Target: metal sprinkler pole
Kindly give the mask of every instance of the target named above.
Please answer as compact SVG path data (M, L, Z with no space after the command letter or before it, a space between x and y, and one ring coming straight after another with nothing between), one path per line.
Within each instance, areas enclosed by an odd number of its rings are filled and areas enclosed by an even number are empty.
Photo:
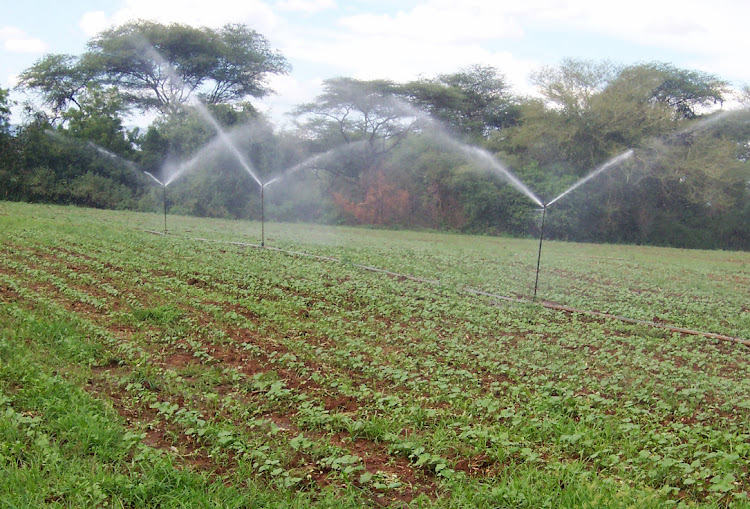
M534 290L533 299L531 300L536 300L540 267L541 254L542 250L542 244L544 235L544 231L546 212L547 205L543 203L543 212L541 226L538 256L536 272L536 276Z
M264 247L264 189L265 185L261 185L261 247Z
M164 212L164 233L167 234L167 200L166 185L163 185L163 190Z

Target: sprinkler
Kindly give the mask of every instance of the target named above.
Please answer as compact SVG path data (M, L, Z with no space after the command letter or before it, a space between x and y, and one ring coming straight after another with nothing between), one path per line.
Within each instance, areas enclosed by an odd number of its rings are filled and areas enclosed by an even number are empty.
M540 233L539 246L534 292L532 300L536 300L540 268L540 264L546 214L546 209L551 205L579 187L608 169L618 165L623 161L633 156L634 150L630 149L609 160L595 169L587 175L573 184L566 190L545 204L540 200L536 201L542 206L542 217Z
M536 300L538 285L540 266L542 247L546 214L546 209L548 205L543 203L542 206L542 219L541 224L539 244L537 264L535 281L533 299L531 300Z

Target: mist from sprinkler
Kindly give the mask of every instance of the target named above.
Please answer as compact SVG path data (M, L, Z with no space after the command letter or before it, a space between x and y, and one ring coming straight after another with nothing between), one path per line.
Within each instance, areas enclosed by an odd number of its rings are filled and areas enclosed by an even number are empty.
M167 205L166 186L168 182L164 183L149 172L142 169L134 162L124 158L104 148L89 140L84 143L87 147L132 170L138 172L142 172L159 184L163 188L164 210L164 233L167 234ZM55 131L49 129L44 131L46 135L52 137L58 141L66 144L81 143L81 141L71 139Z
M167 193L166 189L168 184L162 182L152 174L144 169L143 172L157 183L162 186L163 192L163 198L164 220L164 233L167 234Z
M539 197L492 154L485 150L478 147L464 144L454 140L450 140L457 145L460 150L475 160L479 162L487 165L494 170L498 172L510 182L515 188L521 192L536 204L544 208L546 206Z
M261 188L263 185L257 174L253 170L249 162L236 147L222 127L204 104L198 98L191 101L201 116L213 126L219 137L235 157L243 168L253 179ZM159 63L160 66L164 69L172 83L184 90L186 85L166 59L150 44L144 44L143 48L149 56Z
M86 144L93 149L109 158L114 160L122 164L135 171L139 171L138 165L132 161L126 159L96 144L90 141L87 141Z
M542 204L543 207L551 205L568 194L587 182L593 179L608 169L614 167L633 156L634 152L630 149L619 155L614 157L598 167L587 175L572 185L566 190L550 201L546 205Z
M616 166L628 159L632 157L634 153L631 148L604 163L576 182L567 189L551 200L547 203L539 202L542 213L536 272L533 296L532 300L536 300L538 289L541 257L545 223L547 208L551 205L579 187L598 176L607 170Z
M509 183L533 202L541 207L545 206L541 199L526 185L504 164L494 155L486 150L460 141L450 134L445 126L427 113L401 100L392 101L402 112L407 113L417 119L417 121L425 124L432 136L439 138L446 146L463 154L475 162L496 172Z
M317 167L326 161L326 159L336 156L340 156L343 151L353 151L365 146L367 141L356 141L358 142L345 143L321 153L311 156L283 171L260 185L261 213L261 247L265 247L265 236L264 232L265 214L264 206L265 200L265 188L275 183L279 182L296 173L304 169L309 169Z
M494 155L482 148L464 143L451 136L442 124L424 112L398 99L391 99L390 105L413 117L418 121L425 122L438 137L449 147L460 152L481 165L490 168L502 176L514 187L539 207L542 214L536 273L533 298L536 299L537 293L547 208L578 188L609 169L614 167L633 156L633 150L630 149L614 157L598 167L551 200L546 203L537 195ZM304 168L314 166L321 158L339 151L340 147L313 156L265 182L260 179L251 166L204 104L198 100L190 101L202 117L214 127L222 143L229 149L245 170L260 187L261 211L261 246L265 247L265 188ZM161 65L174 85L185 89L185 85L169 63L158 53L154 47L144 41L140 46L147 54ZM181 166L167 179L163 182L150 173L143 171L164 189L165 227L166 233L166 213L167 207L166 186L197 162L199 155ZM722 112L672 135L680 135L705 129L728 116L730 112ZM107 155L118 157L101 148Z
M149 172L140 168L137 164L122 157L90 141L87 141L87 145L91 147L100 153L122 164L135 171L140 171L152 179L162 187L163 193L164 227L164 234L168 234L167 223L167 207L168 209L167 193L166 189L169 181L162 182L162 181Z

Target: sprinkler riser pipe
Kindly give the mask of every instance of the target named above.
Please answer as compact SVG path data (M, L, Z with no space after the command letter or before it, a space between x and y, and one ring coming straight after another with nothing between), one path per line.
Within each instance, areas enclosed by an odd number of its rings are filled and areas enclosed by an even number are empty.
M167 200L166 185L163 185L163 191L164 211L164 232L166 235L167 231Z
M540 237L537 262L536 275L535 281L533 299L531 300L536 300L537 293L540 268L541 255L542 249L542 245L544 236L544 232L546 213L546 209L548 204L544 204L542 211L543 212L540 233Z
M264 186L261 186L261 247L264 247L265 242L263 241L265 240L264 233Z

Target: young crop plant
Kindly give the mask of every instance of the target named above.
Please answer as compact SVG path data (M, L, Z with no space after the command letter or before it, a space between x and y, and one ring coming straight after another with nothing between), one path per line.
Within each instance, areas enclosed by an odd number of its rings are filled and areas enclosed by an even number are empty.
M133 227L148 223L149 215L3 203L0 207L0 421L0 458L23 461L3 463L0 505L31 507L49 505L146 507L163 505L309 507L741 507L748 504L750 456L750 364L743 345L494 297L527 295L536 246L530 240L299 225L274 224L274 243L298 254L195 239L246 241L252 224L176 216L169 236L156 236ZM542 298L575 307L743 337L747 336L747 280L750 261L742 252L701 252L550 242L547 246Z

